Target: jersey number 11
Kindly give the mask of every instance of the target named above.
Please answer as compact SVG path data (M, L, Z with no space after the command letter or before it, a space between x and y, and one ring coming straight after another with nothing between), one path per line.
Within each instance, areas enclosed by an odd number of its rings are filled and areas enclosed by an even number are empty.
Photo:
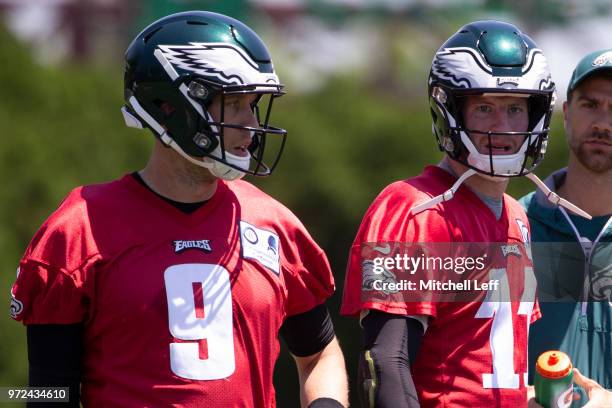
M514 328L509 283L506 268L490 269L490 279L499 281L499 286L497 290L489 290L475 317L480 318L493 318L489 342L492 355L493 367L492 373L483 373L483 388L499 388L518 389L520 383L519 373L515 373L514 358L515 354L514 345ZM535 278L532 267L526 267L524 273L524 288L517 314L526 316L527 338L535 297ZM522 373L524 380L524 384L527 384L527 372ZM525 349L525 359L527 359L526 353Z

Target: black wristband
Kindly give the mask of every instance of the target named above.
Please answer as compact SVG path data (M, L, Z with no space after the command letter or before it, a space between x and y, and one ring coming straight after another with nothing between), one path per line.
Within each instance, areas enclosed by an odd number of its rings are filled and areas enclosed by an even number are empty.
M344 405L340 403L340 402L336 400L331 398L323 397L324 398L319 398L313 401L309 404L307 408L344 408Z

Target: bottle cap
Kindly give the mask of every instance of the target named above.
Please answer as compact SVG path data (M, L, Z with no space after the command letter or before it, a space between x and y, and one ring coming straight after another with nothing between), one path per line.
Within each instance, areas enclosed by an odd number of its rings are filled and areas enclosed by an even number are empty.
M542 377L554 379L564 377L568 375L572 369L572 364L570 359L567 354L557 350L553 350L542 353L538 358L536 364L536 370Z

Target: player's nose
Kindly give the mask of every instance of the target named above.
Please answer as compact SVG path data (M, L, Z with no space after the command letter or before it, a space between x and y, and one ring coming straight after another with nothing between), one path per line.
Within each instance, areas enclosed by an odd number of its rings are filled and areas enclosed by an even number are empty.
M502 110L497 110L495 114L491 130L497 132L502 132L513 131L508 113Z
M608 135L612 134L612 103L609 109L604 109L599 112L595 118L592 125L593 130L603 133L607 133Z

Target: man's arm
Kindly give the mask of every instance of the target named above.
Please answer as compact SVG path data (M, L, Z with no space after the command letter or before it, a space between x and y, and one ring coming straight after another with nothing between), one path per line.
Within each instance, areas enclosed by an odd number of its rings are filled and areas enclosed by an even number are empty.
M358 389L363 406L369 408L418 408L420 405L410 370L410 365L417 357L424 330L422 323L415 318L391 314L371 309L368 314L361 320L364 331L364 349L360 357L359 368Z
M336 408L348 405L348 390L346 369L342 352L335 337L333 325L327 308L324 303L306 312L286 318L280 330L280 334L285 341L296 362L300 383L300 393L302 406L312 408Z
M294 356L299 374L301 403L303 407L317 408L348 407L348 384L344 358L336 337L321 351L313 355L305 357Z

